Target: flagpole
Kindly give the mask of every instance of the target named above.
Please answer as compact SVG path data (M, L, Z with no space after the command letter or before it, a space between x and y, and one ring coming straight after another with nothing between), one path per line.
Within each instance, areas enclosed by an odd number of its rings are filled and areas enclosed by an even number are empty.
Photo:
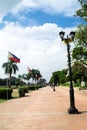
M7 101L8 99L8 89L9 79L9 75L7 73ZM9 63L9 60L8 61Z
M8 99L8 94L9 82L9 74L7 74L7 101ZM8 65L9 63L9 57L8 59Z

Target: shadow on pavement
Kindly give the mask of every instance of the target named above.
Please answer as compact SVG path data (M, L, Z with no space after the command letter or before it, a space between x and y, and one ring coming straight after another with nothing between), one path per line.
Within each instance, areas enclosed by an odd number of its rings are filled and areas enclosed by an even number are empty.
M79 114L82 114L87 113L87 111L83 111L79 112Z

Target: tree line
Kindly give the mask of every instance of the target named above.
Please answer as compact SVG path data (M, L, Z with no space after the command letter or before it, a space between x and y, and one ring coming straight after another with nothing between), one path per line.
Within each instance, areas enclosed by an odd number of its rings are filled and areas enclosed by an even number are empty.
M16 62L9 60L8 61L8 62L3 63L2 67L4 68L5 73L8 77L4 79L0 79L0 85L8 85L6 86L11 87L11 85L17 85L15 86L21 85L21 86L26 84L26 81L29 86L29 80L32 79L32 84L36 84L44 82L42 83L46 83L46 80L43 78L42 77L41 72L37 69L29 69L28 67L28 73L25 74L25 73L21 75L18 75L18 78L14 77L12 77L12 74L17 74L15 73L19 70Z

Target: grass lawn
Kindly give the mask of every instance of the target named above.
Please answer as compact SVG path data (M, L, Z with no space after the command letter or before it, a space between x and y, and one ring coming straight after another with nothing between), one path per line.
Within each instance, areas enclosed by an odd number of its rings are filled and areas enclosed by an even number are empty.
M2 103L8 100L6 99L0 99L0 103Z
M12 97L15 98L19 98L19 96L18 89L13 89Z

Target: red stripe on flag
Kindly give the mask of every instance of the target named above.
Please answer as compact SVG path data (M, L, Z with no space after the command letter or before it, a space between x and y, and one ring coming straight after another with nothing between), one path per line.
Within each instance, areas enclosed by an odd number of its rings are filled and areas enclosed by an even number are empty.
M19 62L20 64L20 59L13 54L9 52L8 53L8 59L15 62Z

